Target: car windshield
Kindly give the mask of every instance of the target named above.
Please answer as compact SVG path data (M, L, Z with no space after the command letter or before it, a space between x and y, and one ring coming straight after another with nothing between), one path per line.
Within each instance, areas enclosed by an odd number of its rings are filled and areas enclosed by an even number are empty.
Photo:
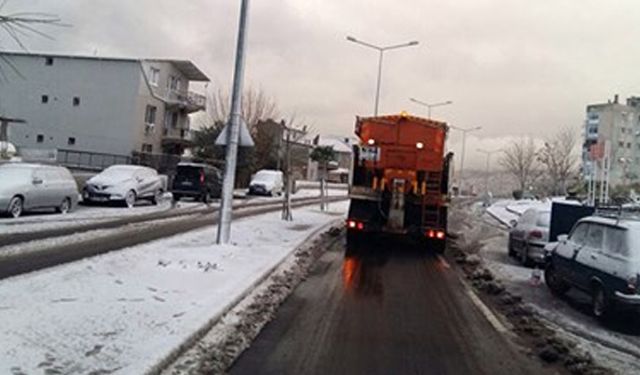
M536 224L539 227L548 227L550 226L550 222L551 216L550 212L540 212L539 214L538 212Z
M113 166L106 169L98 175L107 178L114 179L131 178L137 170L127 166Z
M277 180L279 175L279 173L274 171L261 171L257 173L256 174L253 179L254 182L272 182Z
M0 167L0 187L4 183L12 182L17 181L28 181L32 174L32 169L27 168L11 167Z

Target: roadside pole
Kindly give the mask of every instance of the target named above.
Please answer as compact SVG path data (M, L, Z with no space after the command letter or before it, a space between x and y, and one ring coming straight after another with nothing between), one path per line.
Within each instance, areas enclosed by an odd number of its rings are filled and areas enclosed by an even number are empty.
M227 134L227 143L225 169L219 221L217 235L217 244L224 244L229 243L232 217L233 190L234 190L241 116L242 92L243 84L245 56L245 45L249 0L242 0L241 5L240 17L237 44L231 110L229 121L229 128Z
M289 128L285 127L284 130L286 133L286 138L284 162L285 168L285 195L283 203L282 219L286 221L292 221L293 219L291 207L291 192L292 188L291 167L290 152L291 132Z

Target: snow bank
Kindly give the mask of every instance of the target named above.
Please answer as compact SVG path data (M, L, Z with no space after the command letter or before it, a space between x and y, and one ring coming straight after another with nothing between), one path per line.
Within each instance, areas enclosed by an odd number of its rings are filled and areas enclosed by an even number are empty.
M321 212L314 207L294 210L294 222L280 221L280 213L272 213L236 221L232 230L233 245L214 246L215 228L209 228L27 275L0 281L0 321L6 322L0 328L0 373L29 373L52 372L69 374L106 373L141 374L151 368L227 307L267 272L277 265L311 234L330 223L344 217L348 202L332 203L330 213Z

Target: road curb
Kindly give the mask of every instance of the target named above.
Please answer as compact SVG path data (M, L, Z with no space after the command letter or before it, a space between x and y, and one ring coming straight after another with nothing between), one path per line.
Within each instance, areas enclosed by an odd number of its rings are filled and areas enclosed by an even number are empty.
M312 241L326 232L344 219L334 219L315 230L298 243L295 247L273 266L268 269L255 280L241 293L237 296L219 312L209 319L207 323L193 333L182 343L175 348L161 360L144 373L147 375L159 375L186 351L197 344L225 315L245 299L249 295L261 284L266 280L294 254L308 243Z

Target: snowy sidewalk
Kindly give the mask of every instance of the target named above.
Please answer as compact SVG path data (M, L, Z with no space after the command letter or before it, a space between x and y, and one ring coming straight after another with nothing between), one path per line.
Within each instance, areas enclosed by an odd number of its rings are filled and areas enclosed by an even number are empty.
M344 219L348 202L330 204L330 213L320 212L316 206L294 210L294 222L283 222L277 212L235 221L232 230L233 245L214 246L215 228L208 228L39 272L0 281L0 371L9 374L53 373L68 374L105 373L143 374L182 344L194 333L205 326L312 235L332 222Z

